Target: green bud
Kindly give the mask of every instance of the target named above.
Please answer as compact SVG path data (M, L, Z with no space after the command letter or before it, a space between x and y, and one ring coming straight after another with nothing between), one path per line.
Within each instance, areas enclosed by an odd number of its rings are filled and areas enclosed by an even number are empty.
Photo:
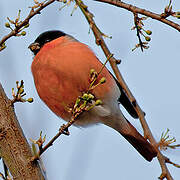
M88 99L88 94L86 93L84 93L82 97L85 101L86 100Z
M143 28L139 26L138 25L138 30L141 30Z
M95 104L96 106L101 105L102 105L102 101L99 99L97 100L96 100Z
M151 35L153 33L151 32L153 31L149 30L144 31L147 33L145 34Z
M146 41L150 41L152 39L148 36L146 36L145 39Z
M79 104L81 100L78 98L77 97L76 102L75 104L78 105Z
M46 135L45 135L42 140L43 144L44 143L46 139Z
M92 94L88 94L88 100L90 100L94 99L94 96Z
M33 101L33 98L29 98L26 100L30 103L34 102Z
M90 71L90 75L91 74L95 73L95 69L91 69Z
M24 28L28 28L29 27L29 23L27 23L24 27Z
M24 32L23 30L21 33L22 36L25 36L26 34L25 30Z
M5 27L10 28L10 25L7 21L5 24Z
M20 88L19 92L20 94L24 93L24 89L22 88Z
M32 152L34 156L37 155L37 150L35 145L33 141L32 146Z
M106 78L104 77L103 76L99 82L102 84L106 82Z
M176 18L180 19L180 12L176 12L175 15Z

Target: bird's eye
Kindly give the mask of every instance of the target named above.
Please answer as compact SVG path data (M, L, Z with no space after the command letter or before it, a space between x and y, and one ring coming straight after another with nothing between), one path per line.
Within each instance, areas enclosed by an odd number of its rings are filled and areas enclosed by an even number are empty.
M51 40L47 39L46 38L45 43L50 42L50 41Z

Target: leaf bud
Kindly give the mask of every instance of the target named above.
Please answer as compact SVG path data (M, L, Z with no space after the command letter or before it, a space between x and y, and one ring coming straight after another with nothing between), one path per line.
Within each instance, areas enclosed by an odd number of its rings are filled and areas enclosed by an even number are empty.
M95 74L95 69L91 69L90 72L91 76L94 72Z
M147 33L145 34L151 35L153 33L151 32L153 31L149 30L144 31Z
M146 36L145 39L146 41L150 41L152 39L148 36Z
M22 36L25 36L26 34L25 30L24 32L23 30L21 33Z
M7 21L5 24L5 27L10 28L10 25Z
M84 93L82 97L85 101L86 100L88 99L88 94L86 93Z
M88 100L90 100L94 99L94 96L92 94L88 94Z
M26 100L30 103L34 102L33 101L33 98L29 98Z
M102 77L99 82L101 83L99 84L102 84L106 82L106 78L104 77Z
M99 99L97 100L96 100L95 104L96 106L101 105L102 105L102 101Z
M20 94L23 94L24 93L24 89L21 87L19 91Z

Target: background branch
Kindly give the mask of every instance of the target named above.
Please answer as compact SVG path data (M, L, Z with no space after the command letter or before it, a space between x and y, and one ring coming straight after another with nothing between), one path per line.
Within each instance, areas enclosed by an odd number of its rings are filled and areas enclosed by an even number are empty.
M163 18L161 14L157 14L147 10L139 8L130 4L125 3L119 0L93 0L95 1L107 3L121 8L125 9L134 13L138 13L144 15L148 17L152 17L150 18L155 19L159 21L172 27L180 32L180 25L172 21L168 20L165 18Z
M15 36L19 33L21 28L22 28L29 23L30 19L35 16L35 15L40 14L41 10L48 6L49 5L56 1L57 0L49 0L49 1L45 3L46 2L39 4L39 5L35 11L34 8L35 7L32 7L28 16L21 22L15 25L15 27L10 33L3 37L0 41L0 51L4 49L3 46L3 45L10 37Z

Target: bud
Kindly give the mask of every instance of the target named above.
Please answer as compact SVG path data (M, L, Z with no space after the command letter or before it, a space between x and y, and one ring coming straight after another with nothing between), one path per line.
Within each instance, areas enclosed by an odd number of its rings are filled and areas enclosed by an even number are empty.
M88 94L86 93L84 93L82 97L85 101L86 100L88 99Z
M31 140L32 142L32 152L34 156L37 155L37 150L34 142L33 141L35 140Z
M143 28L141 26L137 26L139 31L140 30Z
M45 135L42 140L42 143L44 143L46 139L46 135Z
M152 33L152 31L148 30L144 31L147 33L145 34L151 35Z
M26 100L30 103L34 102L33 101L33 98L29 98Z
M10 28L10 25L7 21L5 24L5 27Z
M88 100L90 100L94 99L94 96L92 94L88 94Z
M102 84L106 82L106 78L104 77L102 77L100 81L99 80L100 84Z
M102 105L102 101L99 99L97 100L96 100L95 104L96 106L101 105Z
M180 19L180 12L176 12L175 15L176 18Z
M90 72L91 76L94 72L95 74L95 70L93 69L91 69Z
M152 39L148 36L146 36L145 39L146 41L150 41Z
M23 30L21 33L22 36L25 36L26 34L25 30L24 32Z
M81 100L78 98L77 97L76 102L75 104L78 105L79 104Z
M168 14L169 10L169 6L166 6L164 10L165 14Z
M21 87L19 91L20 94L24 93L24 89Z
M13 87L12 90L12 96L15 96L15 92Z

